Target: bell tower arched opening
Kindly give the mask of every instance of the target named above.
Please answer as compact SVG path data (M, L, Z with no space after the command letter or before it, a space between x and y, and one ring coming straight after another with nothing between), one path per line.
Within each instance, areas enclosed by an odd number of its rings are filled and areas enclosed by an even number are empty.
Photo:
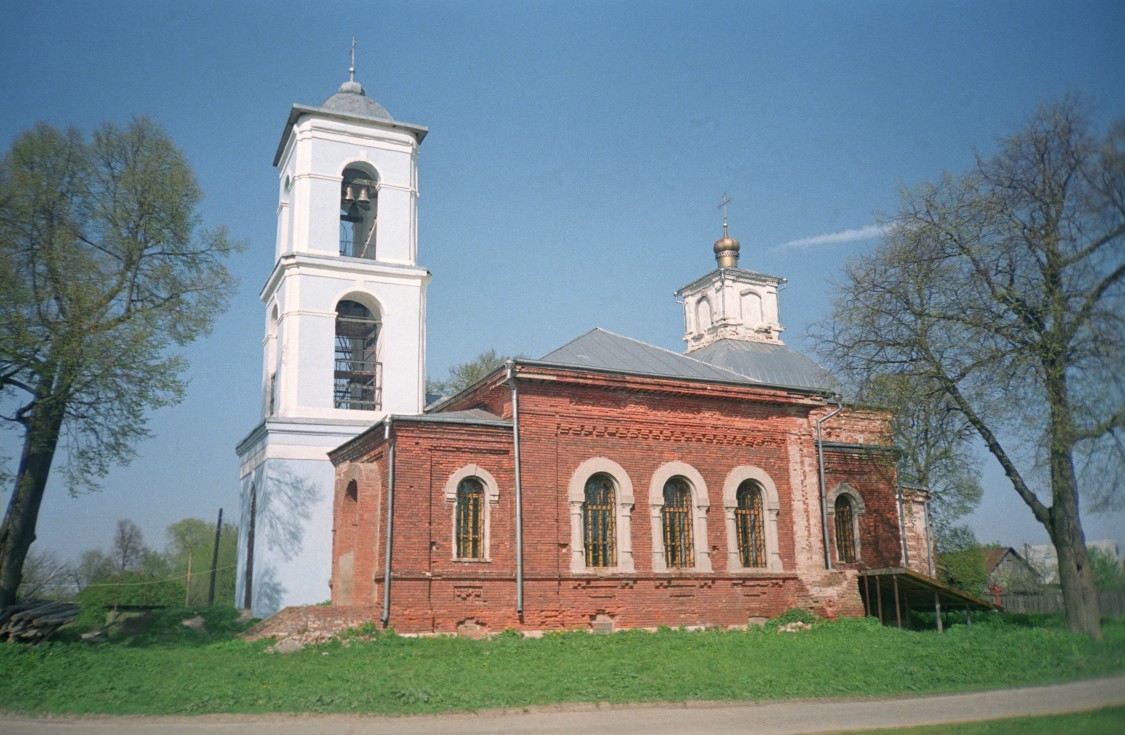
M337 304L335 336L334 408L356 410L378 410L381 406L381 363L378 359L379 336L381 324L378 315L359 302L350 300L342 300Z
M341 185L340 202L340 255L371 260L376 259L376 243L378 216L378 183L375 173L354 165L344 169Z

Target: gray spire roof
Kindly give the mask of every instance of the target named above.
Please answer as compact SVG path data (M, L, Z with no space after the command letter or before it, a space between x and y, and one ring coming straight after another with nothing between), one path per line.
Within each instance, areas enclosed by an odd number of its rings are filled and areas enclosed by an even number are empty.
M322 105L323 109L351 116L370 118L388 121L394 120L383 106L374 100L366 96L365 91L361 84L353 81L349 81L342 84L337 92L328 98Z

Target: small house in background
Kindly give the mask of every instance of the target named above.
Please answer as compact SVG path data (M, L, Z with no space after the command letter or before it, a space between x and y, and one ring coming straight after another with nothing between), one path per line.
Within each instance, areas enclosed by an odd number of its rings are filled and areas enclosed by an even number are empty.
M982 550L985 556L986 588L996 604L1000 605L1000 595L1036 592L1042 587L1039 574L1035 568L1031 565L1011 547L995 547Z

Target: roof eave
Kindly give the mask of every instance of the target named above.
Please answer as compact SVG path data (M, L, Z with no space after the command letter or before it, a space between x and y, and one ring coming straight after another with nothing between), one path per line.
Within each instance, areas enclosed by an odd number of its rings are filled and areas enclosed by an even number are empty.
M392 119L384 119L345 113L320 107L294 104L291 109L275 154L273 165L278 166L284 153L285 147L294 126L303 115L315 115L350 122L356 122L364 124L375 124L382 127L406 131L420 144L429 132L428 127L420 125L396 121Z

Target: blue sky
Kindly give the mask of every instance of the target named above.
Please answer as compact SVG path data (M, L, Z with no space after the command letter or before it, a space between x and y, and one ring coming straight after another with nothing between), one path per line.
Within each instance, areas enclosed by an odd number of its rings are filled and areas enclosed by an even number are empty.
M357 36L357 80L397 119L430 127L420 158L420 263L433 272L428 304L428 362L432 377L488 348L538 357L595 326L676 350L682 349L682 316L672 292L715 267L709 247L721 233L720 197L729 192L731 234L743 242L741 266L789 278L781 299L785 342L808 353L807 327L830 313L831 284L847 258L874 248L879 215L895 210L900 190L963 168L1045 101L1079 89L1099 105L1098 123L1125 116L1125 3L1113 2L294 2L6 1L0 7L0 142L5 147L37 121L89 130L99 123L149 115L185 150L207 195L202 212L206 226L225 224L251 247L231 263L243 282L213 334L189 349L191 388L183 405L153 413L150 426L157 436L141 445L137 460L107 477L102 492L71 497L54 481L43 506L36 547L75 557L82 549L108 546L118 518L140 523L151 546L163 546L165 526L187 516L236 518L238 481L234 446L257 422L264 312L258 296L273 259L277 181L271 163L291 104L320 104L346 79L350 38ZM982 542L1046 542L1046 535L991 465L983 505L971 519ZM1086 517L1087 537L1125 539L1125 516ZM14 433L1 437L9 458L19 452Z

